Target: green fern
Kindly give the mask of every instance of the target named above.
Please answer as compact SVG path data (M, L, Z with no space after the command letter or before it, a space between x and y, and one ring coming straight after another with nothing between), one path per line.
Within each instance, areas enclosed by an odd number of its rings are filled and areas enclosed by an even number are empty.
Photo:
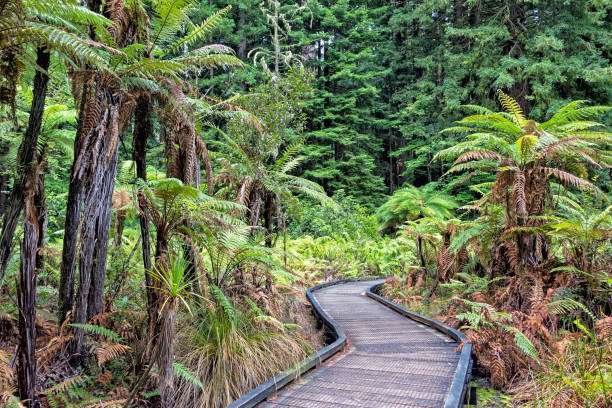
M189 382L198 387L203 391L205 389L204 385L197 377L197 376L181 363L175 362L173 365L173 369L176 376L181 378Z
M237 316L234 307L231 302L224 293L218 286L210 286L210 288L215 299L221 306L225 314L230 320L234 325L237 320Z
M583 304L573 299L568 298L562 299L548 303L546 306L551 313L561 315L565 314L570 313L577 310L581 310L591 318L594 323L597 320L594 314Z
M113 331L107 328L100 326L88 324L71 323L70 326L82 329L88 333L93 334L107 338L107 339L117 343L123 343L124 341L120 336Z
M503 326L505 330L513 334L514 334L514 340L517 345L522 352L529 357L540 363L539 354L537 350L533 344L521 331L514 327L510 326Z

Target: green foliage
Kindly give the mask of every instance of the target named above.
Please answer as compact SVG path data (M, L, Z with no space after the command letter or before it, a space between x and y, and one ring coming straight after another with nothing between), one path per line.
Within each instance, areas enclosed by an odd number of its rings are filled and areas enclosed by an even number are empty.
M436 191L437 183L420 187L409 186L398 190L390 197L388 201L378 208L376 215L381 231L394 230L407 221L412 221L425 217L436 218L442 220L451 218L453 209L458 205L453 198L443 193Z
M101 326L89 324L70 323L70 326L82 329L88 333L103 337L113 342L120 343L125 342L118 334L111 330L107 328Z
M195 374L182 364L177 362L176 361L173 365L174 372L176 376L186 381L191 383L199 388L204 392L204 384L197 378Z
M489 288L489 286L497 282L500 282L506 279L505 277L497 277L492 279L488 276L480 276L467 272L461 272L456 275L456 277L462 279L451 279L449 283L444 283L440 285L441 287L451 289L454 295L462 297L477 292L485 293Z
M181 342L185 348L183 363L191 372L199 384L204 384L204 389L194 392L194 384L188 381L181 383L177 393L177 405L183 405L195 398L197 406L205 407L224 406L268 378L288 368L305 357L308 350L293 331L279 329L274 319L262 319L261 308L246 305L242 306L232 303L220 288L210 287L211 296L201 308L200 312L181 335Z
M155 269L151 271L147 271L152 278L158 282L164 295L164 302L159 310L163 310L167 303L171 304L173 300L180 300L191 313L188 302L189 298L192 294L189 289L193 283L186 274L190 264L182 255L175 256L170 253L168 256L168 265L167 267L162 264L158 264Z
M288 251L295 260L292 264L293 269L300 271L314 278L324 280L370 276L401 274L406 265L414 264L415 258L411 248L412 243L404 239L392 239L388 237L376 238L345 233L316 238L305 236L288 242Z
M288 224L288 231L292 238L298 238L305 235L311 236L315 238L326 236L331 236L335 234L366 237L373 239L377 237L377 225L375 217L369 209L359 204L357 199L351 196L347 196L343 191L339 191L334 194L334 199L341 208L336 209L314 203L303 207L301 211L297 216L292 218Z

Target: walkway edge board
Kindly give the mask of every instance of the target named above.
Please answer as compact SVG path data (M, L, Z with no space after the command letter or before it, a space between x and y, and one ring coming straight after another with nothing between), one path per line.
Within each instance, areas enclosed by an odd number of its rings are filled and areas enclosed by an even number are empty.
M398 304L387 299L376 293L385 283L381 283L368 288L366 292L367 296L379 302L406 317L442 332L459 343L463 344L459 361L445 403L444 408L456 408L463 407L471 375L472 367L472 360L471 356L472 350L472 345L464 334L436 320L416 313L408 310Z

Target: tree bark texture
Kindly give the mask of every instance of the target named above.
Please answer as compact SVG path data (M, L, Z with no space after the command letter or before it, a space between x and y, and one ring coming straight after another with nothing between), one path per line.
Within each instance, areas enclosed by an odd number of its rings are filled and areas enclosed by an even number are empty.
M34 197L34 204L36 208L37 224L37 243L36 266L37 271L42 269L44 266L44 246L46 238L48 223L48 209L46 199L44 174L39 173L37 176L36 185L36 189ZM39 167L45 164L39 161Z
M117 167L117 151L119 135L118 120L120 105L120 97L104 86L99 85L92 99L88 102L85 120L92 115L98 119L93 126L89 126L89 131L81 133L84 137L82 148L76 156L73 168L73 179L83 181L83 209L78 257L79 275L79 288L74 302L74 323L85 323L94 315L102 312L104 283L113 191ZM78 328L74 328L73 354L78 355L81 351L84 331ZM75 269L66 271L74 277Z
M65 218L64 234L62 254L62 260L60 268L60 281L58 301L58 329L62 325L68 312L72 310L74 298L74 284L76 265L76 255L78 239L78 231L82 207L83 181L80 177L76 177L76 159L71 166L71 171ZM80 106L78 124L74 147L75 153L80 154L82 147L84 138L79 137L83 130L83 125L86 108L86 99L84 96L89 92L89 88L86 83L83 88L83 95Z
M148 140L152 132L151 115L151 105L148 96L141 96L137 101L137 105L135 113L134 132L133 143L132 158L136 164L136 172L139 179L146 181L147 177L146 160L147 149L146 149ZM140 215L139 218L141 231L143 263L147 297L147 303L149 314L149 319L151 322L154 311L155 296L153 293L153 284L151 276L147 271L150 271L152 267L151 260L150 227L148 219L144 216ZM140 208L140 213L144 210Z
M8 188L9 178L8 174L4 174L0 175L0 217L2 217L5 211L6 206L6 202L7 196L6 192ZM4 169L0 168L0 171L4 171Z
M34 77L33 88L33 96L28 124L25 134L17 155L18 174L10 194L4 215L2 232L0 236L0 282L3 278L10 256L13 244L13 237L25 200L25 184L31 167L36 165L36 154L38 146L38 139L40 132L44 110L49 78L46 72L49 68L50 56L47 50L41 48L37 49L37 64L42 70L37 70Z
M24 222L24 237L21 249L21 263L19 272L18 295L19 319L19 339L18 362L18 379L19 397L25 402L28 407L35 407L36 359L35 355L36 339L35 319L36 315L36 271L37 227L27 218ZM33 213L29 218L33 217L35 222L35 217Z
M161 328L159 338L159 350L156 361L159 371L159 386L161 393L161 407L168 408L174 407L175 392L174 385L174 373L173 369L174 357L174 329L176 321L176 315L178 307L178 299L170 299L165 305L161 317Z

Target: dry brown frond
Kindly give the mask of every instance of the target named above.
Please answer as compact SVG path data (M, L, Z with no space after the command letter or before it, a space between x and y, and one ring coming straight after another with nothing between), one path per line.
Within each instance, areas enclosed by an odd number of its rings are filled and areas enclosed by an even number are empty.
M100 400L99 402L93 404L87 405L83 408L112 408L123 407L123 404L125 404L126 400L125 398L121 399L117 399L113 400L105 401Z
M453 164L454 165L470 161L487 159L502 160L502 156L494 152L485 150L479 150L475 151L470 151L460 154Z
M596 322L595 327L595 331L598 339L602 341L612 339L612 316L605 316Z
M96 351L97 361L99 366L110 360L114 359L121 355L131 351L131 347L123 344L117 343L110 343L102 342L100 346Z
M502 357L503 351L504 349L501 344L495 343L492 347L490 352L491 356L490 370L491 372L491 383L495 389L502 389L506 383L506 365L504 360Z
M59 335L51 339L48 344L44 347L36 351L37 359L37 365L44 369L47 362L57 354L64 350L64 348L73 337L72 333L67 335Z
M519 216L523 217L527 216L526 196L525 185L525 176L522 171L518 171L515 175L513 190L515 196L515 200L517 212Z
M104 385L108 385L112 381L113 375L112 377L112 372L108 370L106 370L96 379L96 383L99 383Z
M573 185L577 187L586 186L591 186L591 183L587 181L568 172L555 168L544 167L543 170L547 175L552 175L560 181L560 183L566 187L570 185Z
M11 359L9 355L5 351L0 349L0 389L7 389L7 387L12 387L13 381L13 371L9 364Z

